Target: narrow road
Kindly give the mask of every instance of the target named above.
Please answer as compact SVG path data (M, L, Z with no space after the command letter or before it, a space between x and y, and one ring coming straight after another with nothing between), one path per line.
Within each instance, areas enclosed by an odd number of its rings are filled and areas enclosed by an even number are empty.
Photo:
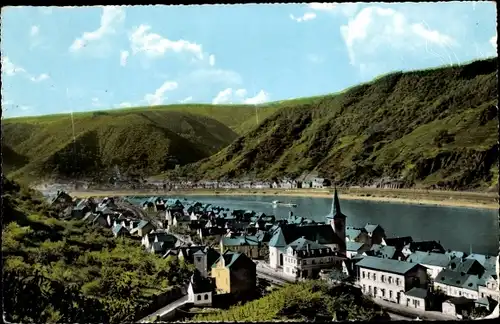
M148 323L154 321L158 316L160 319L164 316L167 315L179 307L185 305L188 301L188 296L186 295L175 301L167 305L153 313L149 315L138 321L138 323Z

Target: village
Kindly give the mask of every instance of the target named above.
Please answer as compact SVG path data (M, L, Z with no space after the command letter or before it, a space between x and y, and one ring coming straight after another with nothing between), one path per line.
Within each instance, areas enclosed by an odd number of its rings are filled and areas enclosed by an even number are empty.
M368 224L357 229L346 225L347 216L342 213L339 196L335 189L330 212L321 223L290 213L287 219L277 219L273 216L249 210L234 210L220 206L164 197L118 197L74 199L62 190L49 200L51 204L64 207L65 214L73 218L110 229L115 237L129 236L134 238L149 252L164 258L179 258L195 266L196 270L188 284L184 295L167 303L159 310L145 317L144 321L173 319L177 310L184 307L211 308L221 303L244 301L253 296L258 286L264 282L276 287L306 279L321 279L333 284L352 284L389 311L410 317L436 320L498 317L499 283L498 257L446 249L437 241L415 241L410 237L387 237L382 224Z

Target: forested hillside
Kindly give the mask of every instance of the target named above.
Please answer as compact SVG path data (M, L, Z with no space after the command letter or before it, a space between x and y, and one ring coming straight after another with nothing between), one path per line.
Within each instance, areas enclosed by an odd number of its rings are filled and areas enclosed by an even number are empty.
M294 178L306 172L316 171L322 176L346 185L362 185L371 184L382 178L401 180L405 186L434 187L455 189L490 188L497 185L498 171L497 162L498 158L497 59L493 58L464 65L419 71L389 74L366 84L359 85L339 94L302 100L284 109L280 109L254 129L211 157L183 168L178 175L203 179L237 178L248 176L264 179L287 176Z

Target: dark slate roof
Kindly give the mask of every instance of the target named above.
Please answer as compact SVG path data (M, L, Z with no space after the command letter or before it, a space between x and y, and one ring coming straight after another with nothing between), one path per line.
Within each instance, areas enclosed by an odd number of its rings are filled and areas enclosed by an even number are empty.
M151 246L152 250L156 253L157 252L163 252L164 250L164 246L165 246L164 242L153 242Z
M125 226L119 225L117 225L112 228L113 233L118 234L122 231L128 231Z
M396 251L396 248L392 246L386 246L377 244L373 244L370 250L371 251L366 251L367 255L388 259L393 259L395 255Z
M357 237L362 233L362 229L355 228L349 227L347 227L346 230L346 236L353 240Z
M236 237L223 237L222 240L222 244L225 246L242 246L247 245L256 246L260 244L258 237L254 236L238 236Z
M150 222L145 220L142 220L138 223L137 228L141 229L145 227L146 225L150 224Z
M449 299L446 301L444 302L450 303L456 305L462 305L472 303L474 302L474 300L466 298L462 296L458 297L453 297Z
M382 229L383 231L382 227L377 224L373 224L367 223L364 228L368 233L372 233L373 232L378 228Z
M427 297L427 291L426 289L414 287L405 293L405 295L414 297L424 299Z
M242 253L235 252L228 250L221 255L221 258L224 258L225 267L228 268L234 268L234 266L237 260L241 258L249 258ZM216 265L220 258L214 262L214 263L212 267L216 267ZM252 262L254 261L248 260L254 265L256 264Z
M416 251L409 256L406 261L413 263L418 263L424 265L444 267L448 266L450 262L450 258L448 255L439 253L427 252Z
M280 229L275 233L270 241L269 246L276 247L283 247L289 244L298 238L303 237L311 241L318 241L319 244L342 244L344 243L333 230L331 226L327 224L317 224L305 226L296 226L287 224L280 227Z
M370 256L366 256L355 265L366 268L388 272L399 274L405 274L418 265L416 264L408 263L408 262L389 259L384 259Z
M361 243L349 241L350 242L346 242L346 250L349 251L358 251L364 244L365 243Z
M474 266L479 266L483 268L479 262L477 260L473 259L466 259L461 262L454 261L450 262L449 267L452 270L458 272L463 272L467 274L470 274L473 267Z
M446 251L439 242L433 241L421 241L417 242L412 242L409 244L409 248L412 252L417 251L430 252L434 252L445 253Z
M313 241L308 240L305 238L301 237L289 244L287 247L291 247L294 251L302 251L313 250L326 249L329 247L324 246Z
M474 275L470 275L463 272L458 272L447 269L445 269L440 272L435 279L435 282L438 283L450 286L465 288L471 290L477 290L477 287L480 282L479 278Z
M384 239L385 243L389 246L393 246L397 248L397 249L401 249L406 245L407 245L414 241L413 240L411 236L407 236L403 237L399 237L389 238Z

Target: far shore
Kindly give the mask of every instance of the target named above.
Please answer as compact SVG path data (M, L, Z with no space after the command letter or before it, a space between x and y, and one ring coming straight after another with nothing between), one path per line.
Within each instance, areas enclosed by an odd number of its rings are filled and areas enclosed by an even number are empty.
M388 189L357 188L349 189L339 190L340 199L351 200L364 200L369 201L423 205L475 208L486 209L499 209L498 197L495 193L422 190L398 189ZM326 198L332 197L332 189L293 189L289 190L283 189L192 189L193 190L158 191L154 190L148 191L144 190L140 191L134 190L100 191L73 191L70 194L76 197L88 197L92 196L96 197L111 196L191 196L195 195L202 196L247 196L254 195Z

